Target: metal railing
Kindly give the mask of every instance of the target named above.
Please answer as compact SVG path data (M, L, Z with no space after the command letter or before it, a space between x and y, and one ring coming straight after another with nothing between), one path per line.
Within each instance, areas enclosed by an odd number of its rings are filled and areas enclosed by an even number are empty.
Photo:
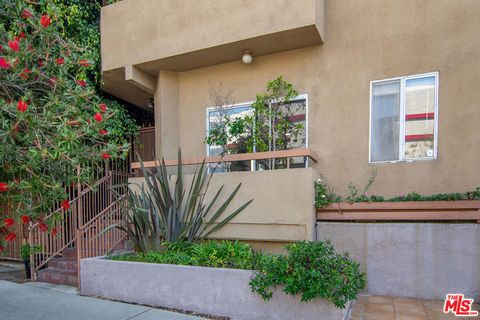
M211 163L239 162L244 161L253 161L273 159L286 159L286 167L288 168L290 163L290 159L302 157L307 158L314 162L318 162L318 156L315 152L308 148L300 148L296 149L284 150L262 152L235 154L220 156L199 157L186 159L181 160L183 165L195 165L200 164L203 162L208 164ZM145 168L153 168L161 164L159 160L153 161L144 161L143 163ZM178 166L178 160L174 159L169 159L164 161L166 166ZM136 170L141 168L140 162L131 162L131 170Z
M100 221L101 217L108 217L114 209L118 210L118 203L115 199L115 195L112 190L112 186L124 185L120 188L116 188L118 193L122 194L126 191L128 179L131 175L120 171L111 171L107 170L105 176L97 181L94 185L80 191L76 197L69 201L70 208L67 210L60 208L46 216L42 221L30 224L28 235L28 241L31 245L38 246L39 250L31 254L30 258L33 280L36 280L36 272L47 264L54 258L60 255L66 248L73 247L77 247L77 258L82 256L78 250L82 243L78 243L77 235L79 231L87 231L86 226L94 226L93 221ZM60 216L50 230L50 232L46 232L44 223L55 216ZM96 249L92 252L101 252ZM54 227L56 232L52 232ZM106 244L101 248L106 248Z
M113 251L121 242L126 236L125 232L113 226L122 224L121 204L124 198L123 197L114 201L106 208L87 223L79 227L76 231L77 264L78 266L78 275L80 278L80 259L106 255Z

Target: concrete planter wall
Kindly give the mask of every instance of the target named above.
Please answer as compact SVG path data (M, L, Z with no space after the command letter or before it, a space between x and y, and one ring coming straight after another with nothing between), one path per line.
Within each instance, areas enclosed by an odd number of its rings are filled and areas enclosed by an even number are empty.
M251 292L249 282L255 271L243 270L197 267L117 261L109 260L102 258L81 259L81 294L122 301L142 304L157 307L165 307L219 316L225 316L235 319L309 319L338 320L346 318L350 306L343 310L337 309L334 305L323 299L316 299L307 303L301 302L299 298L284 294L278 288L270 301L263 301L259 295Z
M353 259L357 260L367 274L368 282L367 293L379 295L388 295L434 299L444 299L447 293L462 293L469 297L476 298L480 296L480 224L468 223L400 223L317 222L317 234L318 240L330 239L337 249L349 252Z

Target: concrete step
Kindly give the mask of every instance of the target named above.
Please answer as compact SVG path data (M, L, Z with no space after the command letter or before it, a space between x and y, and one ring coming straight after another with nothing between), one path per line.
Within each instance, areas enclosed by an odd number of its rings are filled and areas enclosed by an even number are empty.
M77 259L69 259L65 258L61 257L63 258L55 258L51 261L48 264L48 268L53 270L68 271L76 271L78 268Z
M77 272L69 271L61 271L48 268L43 270L39 270L37 273L37 281L63 285L74 286L78 286L78 277Z

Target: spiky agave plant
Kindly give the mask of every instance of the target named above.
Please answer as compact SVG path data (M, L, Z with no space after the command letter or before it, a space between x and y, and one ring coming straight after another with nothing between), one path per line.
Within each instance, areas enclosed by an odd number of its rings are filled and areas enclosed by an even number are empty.
M219 200L225 185L217 189L212 199L207 202L206 197L209 193L210 183L215 173L208 174L204 161L197 167L190 183L187 187L182 162L181 151L178 150L178 164L175 179L168 173L164 158L152 171L146 170L143 162L140 158L141 169L145 178L145 183L137 186L138 190L129 190L125 198L125 204L122 211L124 217L123 224L115 226L126 232L133 243L134 249L138 252L145 252L151 250L161 250L161 242L176 243L185 241L192 242L198 242L203 240L211 234L224 226L248 206L254 199L248 201L220 220L241 187L241 182L225 200Z

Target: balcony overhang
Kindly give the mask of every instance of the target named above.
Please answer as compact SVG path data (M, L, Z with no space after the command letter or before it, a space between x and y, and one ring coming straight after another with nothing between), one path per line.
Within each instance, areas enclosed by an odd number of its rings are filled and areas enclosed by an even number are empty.
M266 0L262 1L250 0L239 1L231 0L218 1L214 0L193 1L187 0L124 0L102 8L101 21L101 35L102 69L104 80L104 90L112 94L141 107L145 107L153 95L150 89L160 70L174 71L179 72L234 61L240 61L244 49L252 49L254 57L321 44L324 40L324 0Z

